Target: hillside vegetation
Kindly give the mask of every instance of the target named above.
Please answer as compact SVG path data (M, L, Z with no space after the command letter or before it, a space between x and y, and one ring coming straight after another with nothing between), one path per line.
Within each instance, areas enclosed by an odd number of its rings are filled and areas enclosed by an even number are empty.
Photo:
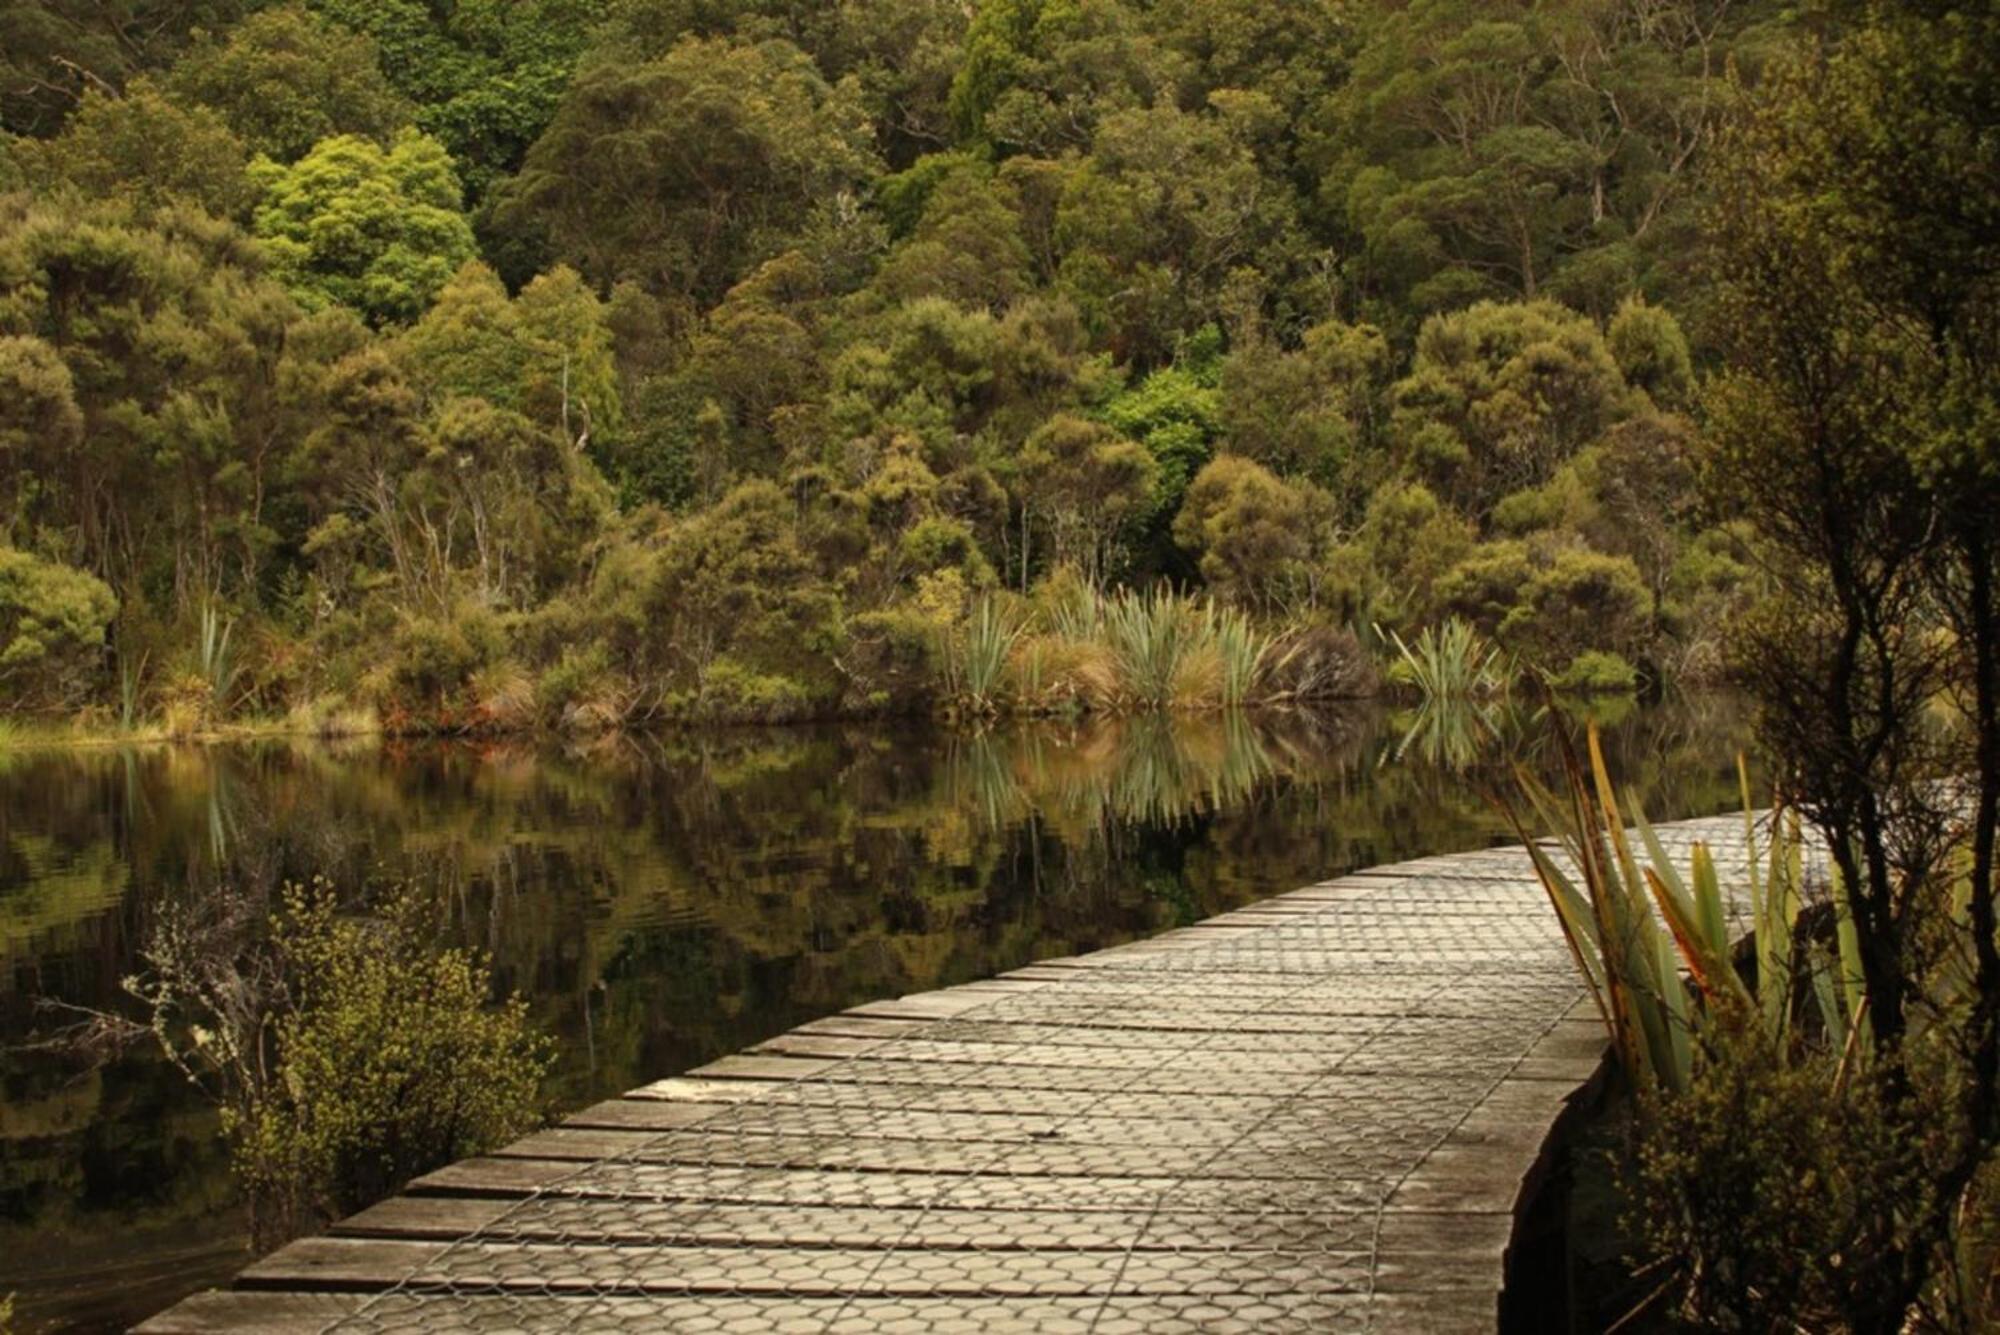
M10 1L0 18L0 697L9 709L189 731L252 715L318 728L464 729L926 709L1082 709L1283 699L1371 690L1379 645L1458 618L1523 668L1584 690L1717 674L1720 632L1754 593L1744 529L1693 500L1691 397L1712 345L1702 267L1703 153L1769 58L1812 26L1781 6L1737 0L1550 0L1546 3L1203 0L764 0L320 0L271 6L232 0Z

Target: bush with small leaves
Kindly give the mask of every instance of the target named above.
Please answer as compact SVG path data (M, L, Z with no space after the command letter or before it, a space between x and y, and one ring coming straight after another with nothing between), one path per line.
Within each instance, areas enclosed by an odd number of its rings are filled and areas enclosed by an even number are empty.
M0 545L0 686L11 707L59 706L73 701L88 685L118 603L110 588L91 573Z

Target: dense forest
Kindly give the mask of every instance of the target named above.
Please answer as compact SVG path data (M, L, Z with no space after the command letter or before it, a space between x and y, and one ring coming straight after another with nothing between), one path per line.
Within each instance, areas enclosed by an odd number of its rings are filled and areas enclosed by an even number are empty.
M1131 691L1099 643L1144 590L1175 590L1181 631L1201 619L1226 679L1234 634L1259 650L1224 697L1366 689L1382 640L1459 618L1522 666L1579 690L1714 677L1721 631L1756 592L1743 528L1695 499L1693 390L1721 337L1703 299L1704 148L1774 52L1831 19L1762 0L1304 0L838 0L294 0L9 0L0 9L0 684L6 709L190 731L253 715L314 728L603 727L658 718L786 718L926 707L969 693L1029 708L1094 708ZM1206 697L1185 663L1156 695Z

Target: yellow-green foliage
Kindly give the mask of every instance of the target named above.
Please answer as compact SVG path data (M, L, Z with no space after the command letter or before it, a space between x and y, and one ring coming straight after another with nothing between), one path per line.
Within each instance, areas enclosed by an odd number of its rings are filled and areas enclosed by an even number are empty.
M224 1108L224 1127L251 1209L253 1236L261 1247L350 1212L392 1192L415 1175L511 1140L540 1122L539 1085L551 1061L550 1043L533 1032L521 997L490 1006L491 978L484 962L463 949L437 949L438 915L412 892L400 892L367 918L343 914L330 885L290 888L272 929L286 1001L271 1030L274 1067Z
M1679 568L1705 523L1694 499L1691 347L1679 314L1698 307L1690 205L1737 55L1754 71L1789 26L1774 0L1748 0L1701 22L1611 23L1587 0L1488 12L1476 5L1046 2L834 4L797 23L770 0L713 6L566 0L456 6L399 0L167 7L136 28L109 6L61 0L49 20L0 30L0 541L96 574L121 600L107 653L51 702L184 732L338 695L398 732L912 709L961 693L952 646L975 599L1073 565L1100 590L1168 588L1250 614L1261 632L1381 624L1409 636L1455 610L1539 669L1602 683L1605 653L1652 677L1719 670L1712 627L1739 605L1717 562ZM1108 689L1079 637L1021 618L1027 699L1231 701L1258 693L1247 644L1223 623L1161 675L1129 635ZM236 689L192 686L201 609L240 627ZM1511 91L1459 107L1440 155L1435 110L1488 83ZM453 624L477 614L501 632L469 654ZM943 572L963 581L960 608L939 622Z
M1259 464L1242 456L1223 455L1210 462L1194 479L1174 523L1175 540L1198 557L1203 577L1218 595L1266 610L1304 599L1312 583L1310 563L1317 549L1316 530L1325 523L1329 501L1311 482L1287 483Z
M310 309L342 305L384 322L406 322L423 313L458 268L477 252L471 227L461 211L462 191L449 155L438 141L406 127L388 149L358 135L339 135L322 141L296 163L284 167L263 158L253 164L251 178L261 195L253 226L294 295Z
M101 647L108 624L117 611L117 600L103 582L88 573L0 545L0 686L14 706L65 702L85 688L94 653Z

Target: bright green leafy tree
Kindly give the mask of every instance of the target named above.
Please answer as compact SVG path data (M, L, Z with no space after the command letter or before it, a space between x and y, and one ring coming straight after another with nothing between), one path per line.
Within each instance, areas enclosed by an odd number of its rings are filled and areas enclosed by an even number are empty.
M263 195L254 215L254 231L265 243L275 269L308 309L341 304L381 324L408 322L422 314L457 269L477 251L472 230L460 206L460 186L442 144L419 133L406 130L387 149L366 138L347 134L323 141L288 168L266 159L253 166L252 177Z

